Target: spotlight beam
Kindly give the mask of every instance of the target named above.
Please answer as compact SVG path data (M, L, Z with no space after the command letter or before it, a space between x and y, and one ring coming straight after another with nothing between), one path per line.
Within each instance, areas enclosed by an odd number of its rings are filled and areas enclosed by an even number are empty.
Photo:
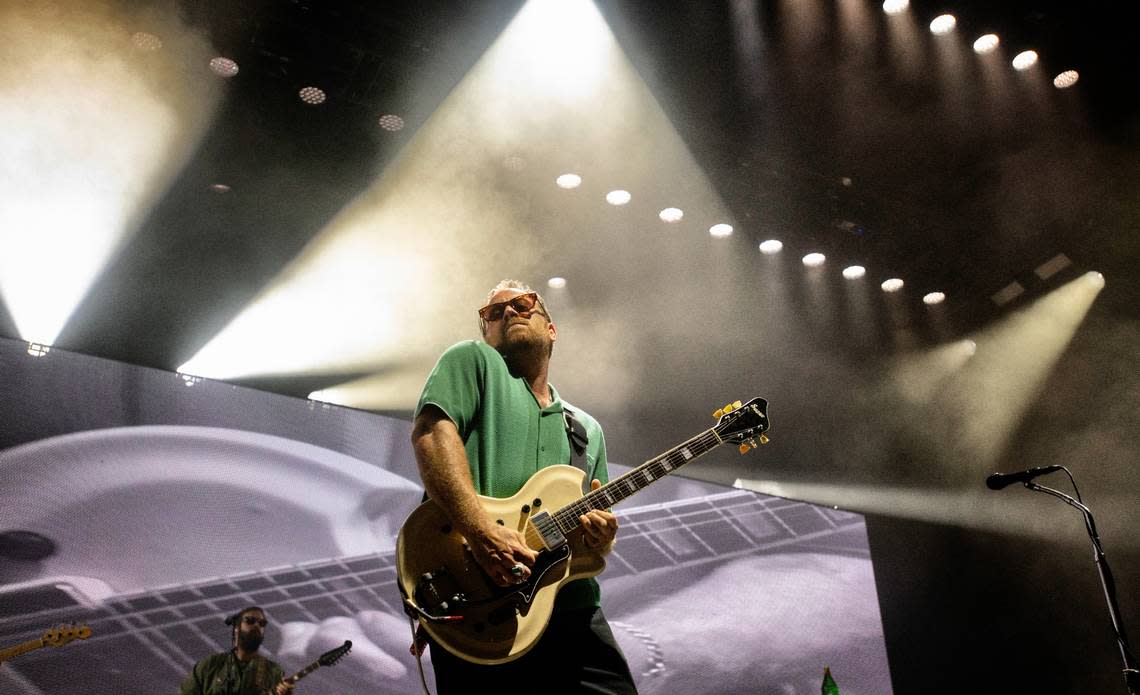
M219 92L205 75L202 80L186 79L181 66L186 62L205 61L209 53L204 41L174 18L148 13L134 15L105 2L78 3L59 0L58 12L44 12L34 3L9 3L0 9L0 45L5 45L5 59L0 64L0 123L0 179L5 181L0 200L0 290L21 338L51 345L100 272L124 244L142 218L182 168L211 119ZM156 44L131 43L127 28L144 21L166 39Z

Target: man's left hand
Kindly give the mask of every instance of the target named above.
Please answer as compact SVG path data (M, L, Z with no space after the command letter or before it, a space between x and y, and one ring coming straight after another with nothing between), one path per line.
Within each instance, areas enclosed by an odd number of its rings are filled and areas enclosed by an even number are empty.
M618 523L615 515L608 511L602 510L592 510L578 518L583 528L583 541L588 548L596 551L607 552L614 541L618 528ZM596 479L591 482L591 490L598 490L601 486L601 482Z
M294 684L287 683L284 681L280 681L275 687L274 691L274 695L288 695L292 693L294 688Z

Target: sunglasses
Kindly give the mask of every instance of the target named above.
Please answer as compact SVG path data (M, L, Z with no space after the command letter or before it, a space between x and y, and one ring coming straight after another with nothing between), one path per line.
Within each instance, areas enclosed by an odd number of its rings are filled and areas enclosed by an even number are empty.
M242 616L242 622L247 625L252 625L257 624L263 628L268 625L268 620L264 618L258 618L252 615Z
M500 320L503 316L508 305L520 315L527 316L535 309L539 301L537 293L532 292L522 294L507 300L490 304L478 310L479 317L484 321L488 322ZM545 312L539 304L538 312L545 316Z

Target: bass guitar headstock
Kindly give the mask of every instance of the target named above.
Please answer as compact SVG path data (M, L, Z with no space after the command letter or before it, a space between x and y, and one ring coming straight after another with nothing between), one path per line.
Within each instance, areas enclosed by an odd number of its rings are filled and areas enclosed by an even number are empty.
M48 629L41 638L42 642L47 646L59 647L67 644L77 639L84 640L91 636L92 633L91 628L86 625L79 625L72 624L68 625L60 625L54 628Z

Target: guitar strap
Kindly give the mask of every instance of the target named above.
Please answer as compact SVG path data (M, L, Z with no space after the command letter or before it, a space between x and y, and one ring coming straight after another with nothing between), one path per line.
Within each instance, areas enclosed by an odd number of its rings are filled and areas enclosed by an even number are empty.
M563 412L566 431L570 446L570 464L584 472L586 476L583 482L583 491L587 493L594 473L590 470L587 455L588 435L585 426L576 418L571 410L563 405Z

